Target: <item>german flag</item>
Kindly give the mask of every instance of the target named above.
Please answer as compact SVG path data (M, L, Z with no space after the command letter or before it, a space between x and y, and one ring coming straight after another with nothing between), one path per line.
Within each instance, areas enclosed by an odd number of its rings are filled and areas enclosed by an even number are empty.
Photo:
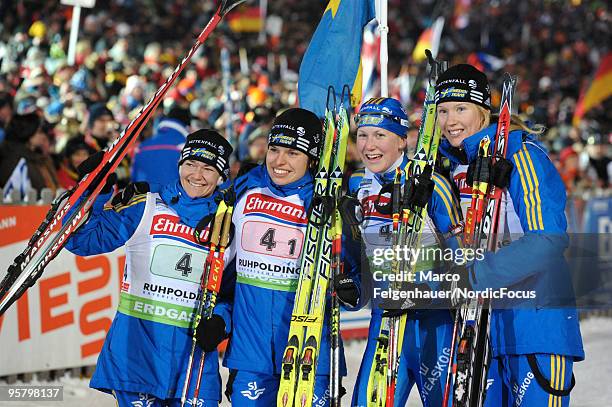
M609 52L602 60L593 80L588 89L580 97L575 110L572 122L574 126L578 125L586 113L612 95L612 52Z
M263 20L259 6L241 6L229 13L225 18L228 23L231 30L235 32L249 32L253 33L260 32L263 26Z

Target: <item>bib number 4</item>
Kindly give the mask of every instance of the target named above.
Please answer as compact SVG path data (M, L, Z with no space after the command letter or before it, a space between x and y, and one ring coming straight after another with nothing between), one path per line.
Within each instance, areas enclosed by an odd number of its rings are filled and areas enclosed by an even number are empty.
M193 270L191 266L192 254L190 253L185 253L180 259L177 263L175 267L175 270L181 272L181 276L188 277Z

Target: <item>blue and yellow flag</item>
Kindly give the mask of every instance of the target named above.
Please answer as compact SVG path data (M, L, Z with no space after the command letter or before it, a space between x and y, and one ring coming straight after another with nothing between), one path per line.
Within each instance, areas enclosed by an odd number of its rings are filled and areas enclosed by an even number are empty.
M375 17L375 11L374 0L330 0L324 12L320 22L303 57L299 72L298 90L300 106L316 113L319 117L323 117L326 103L328 86L334 86L338 103L344 85L349 85L352 95L351 104L354 108L361 101L361 69L360 58L364 26Z

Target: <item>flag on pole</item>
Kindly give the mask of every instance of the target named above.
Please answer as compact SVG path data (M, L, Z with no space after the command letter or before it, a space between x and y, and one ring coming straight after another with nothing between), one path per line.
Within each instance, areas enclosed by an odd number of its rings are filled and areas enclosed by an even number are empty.
M599 104L612 95L612 52L608 52L603 58L592 82L586 91L582 93L577 103L572 122L576 127L588 111Z
M473 52L468 56L467 61L470 64L482 71L490 71L494 72L502 69L505 65L505 61L502 59L486 53L482 52Z
M338 102L344 85L348 85L351 89L351 104L354 108L361 100L362 77L360 60L364 26L375 17L374 0L330 0L324 12L320 22L303 57L299 72L298 90L300 106L316 113L319 117L323 117L324 113L328 87L333 85Z
M262 17L260 6L249 6L243 5L229 12L225 18L231 30L235 32L248 32L257 33L261 31L263 27L263 23L264 19Z
M425 50L430 49L434 58L436 58L439 48L441 36L444 25L444 17L438 17L431 26L424 30L417 42L414 48L412 56L413 61L418 63L423 61L426 59Z

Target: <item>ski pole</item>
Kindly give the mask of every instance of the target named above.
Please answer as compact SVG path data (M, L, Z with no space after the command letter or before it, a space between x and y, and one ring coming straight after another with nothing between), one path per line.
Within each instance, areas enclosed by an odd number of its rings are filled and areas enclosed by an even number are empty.
M204 269L200 279L200 284L198 288L198 293L197 297L199 300L198 306L195 314L194 325L192 336L192 344L188 361L187 370L181 397L181 407L185 403L187 394L190 384L196 347L196 337L195 333L201 319L201 314L203 309L203 305L206 299L205 297L208 278L213 260L216 247L220 239L220 232L222 224L227 208L226 204L222 201L218 207L213 222L212 229L209 236L209 251L205 261Z
M340 353L339 349L340 337L340 306L336 291L332 286L331 300L330 337L330 403L331 407L340 407L341 392L340 379ZM338 206L340 197L335 195L332 223L332 252L331 256L332 260L331 268L332 272L332 281L335 281L335 276L340 275L344 272L341 256L342 248L342 230L343 226L342 219ZM350 107L350 89L346 84L342 91L336 127L340 132L349 124L348 111L345 104L347 101ZM339 137L335 140L339 143ZM340 192L338 188L337 195Z
M219 247L218 255L214 258L209 266L210 271L207 284L207 306L203 313L204 318L211 318L214 308L216 304L217 296L220 290L224 265L224 255L226 247L229 241L230 229L232 218L233 206L229 206L225 214L221 236L221 241ZM194 406L196 401L197 402L200 390L205 358L204 352L202 352L200 360L194 393Z

